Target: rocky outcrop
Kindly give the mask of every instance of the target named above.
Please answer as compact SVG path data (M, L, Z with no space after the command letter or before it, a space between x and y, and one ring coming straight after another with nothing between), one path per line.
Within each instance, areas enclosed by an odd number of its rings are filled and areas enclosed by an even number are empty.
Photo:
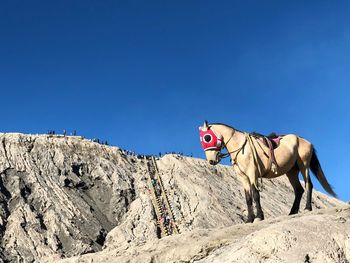
M109 261L114 262L150 260L161 262L165 260L174 261L215 260L211 257L226 257L226 252L220 248L234 245L225 241L237 229L252 229L255 225L242 224L246 217L246 206L242 188L230 167L224 166L209 166L206 161L198 159L173 155L167 155L156 161L156 166L180 234L159 239L159 227L150 188L150 177L147 163L151 160L129 155L117 148L103 145L78 137L43 135L0 134L0 221L1 233L0 258L4 261L21 262L50 262L64 258L69 262ZM286 217L293 202L294 194L286 177L264 181L264 189L261 194L262 204L267 220L256 225L265 227L284 220L292 220L299 217ZM314 209L322 209L344 205L339 201L316 192L313 197ZM183 248L186 252L184 258L173 256ZM209 240L219 245L206 245L198 241Z
M231 239L226 245L210 253L209 255L198 262L293 262L317 262L321 263L330 262L349 262L350 258L350 208L325 209L299 216L277 218L263 223L254 227L248 232L243 235L233 235L235 239ZM236 238L240 236L240 241Z
M349 262L350 256L350 208L343 207L339 208L324 209L292 216L282 216L251 224L239 224L223 228L205 229L196 229L190 232L165 238L139 246L133 246L126 250L122 249L105 250L94 254L76 257L60 261L65 263L109 262L138 262L142 263L161 262L199 262L203 263L216 262L235 263L239 262L250 263L267 262L272 263L291 262L320 263L331 262L344 263Z
M119 153L117 148L108 147L76 137L42 136L30 136L19 134L0 134L0 191L1 256L2 260L31 262L36 259L54 255L60 258L97 251L104 245L106 234L120 223L123 216L129 209L136 196L134 182L138 180L136 167L130 158L125 158Z

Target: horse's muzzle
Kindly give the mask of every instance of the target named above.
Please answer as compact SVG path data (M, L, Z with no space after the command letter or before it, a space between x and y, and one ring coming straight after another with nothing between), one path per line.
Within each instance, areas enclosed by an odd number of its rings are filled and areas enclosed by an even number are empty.
M215 165L219 162L213 161L215 160L211 160L208 162L212 165Z

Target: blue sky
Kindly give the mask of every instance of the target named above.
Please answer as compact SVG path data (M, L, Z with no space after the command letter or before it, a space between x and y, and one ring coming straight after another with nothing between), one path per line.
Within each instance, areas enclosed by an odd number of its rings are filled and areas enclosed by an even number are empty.
M345 1L116 1L0 1L0 50L1 132L45 133L49 130L76 130L78 134L91 138L97 137L114 145L141 153L177 151L205 158L199 143L198 127L206 119L210 122L224 122L245 131L296 133L310 140L317 148L320 161L330 182L343 200L350 200L349 152L349 148L350 27L350 2Z

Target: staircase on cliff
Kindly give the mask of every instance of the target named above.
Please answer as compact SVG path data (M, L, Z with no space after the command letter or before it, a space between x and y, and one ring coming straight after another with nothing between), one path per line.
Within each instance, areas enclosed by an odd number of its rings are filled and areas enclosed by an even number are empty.
M179 233L179 230L176 224L172 209L170 205L166 190L165 189L154 157L149 157L147 164L149 175L149 191L154 208L156 214L157 226L159 230L158 236L161 238L170 235Z

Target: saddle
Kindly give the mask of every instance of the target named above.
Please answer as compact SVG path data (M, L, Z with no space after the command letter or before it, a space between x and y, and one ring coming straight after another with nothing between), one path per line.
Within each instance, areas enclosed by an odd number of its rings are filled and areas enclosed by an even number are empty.
M277 134L273 132L274 133L271 133L267 136L262 137L264 138L264 142L266 146L269 146L269 142L267 141L270 141L272 145L272 149L274 150L275 149L280 145L280 140L284 137L280 135L277 135Z
M251 134L256 138L261 139L261 140L265 145L265 146L269 148L269 153L268 170L270 170L272 168L273 171L278 166L275 158L274 151L280 145L280 141L283 137L283 135L277 135L275 132L271 133L267 136L254 132ZM272 166L274 165L275 167Z

